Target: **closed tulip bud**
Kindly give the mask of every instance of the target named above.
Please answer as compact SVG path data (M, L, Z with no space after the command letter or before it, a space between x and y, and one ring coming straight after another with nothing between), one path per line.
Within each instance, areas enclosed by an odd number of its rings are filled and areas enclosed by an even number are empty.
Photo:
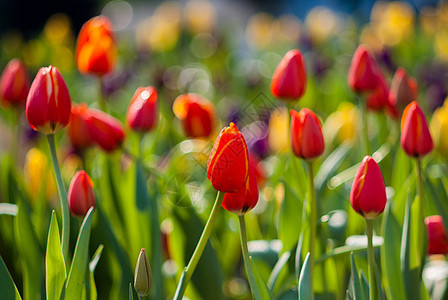
M302 54L299 50L295 49L287 52L276 68L273 75L271 83L271 92L274 97L287 101L292 101L297 100L303 96L306 90L306 85L307 81L305 63Z
M401 121L401 147L409 156L416 157L421 157L431 152L434 146L433 142L426 119L419 105L414 101L405 108Z
M292 149L295 155L304 159L311 159L321 155L323 153L325 145L324 139L320 122L314 113L310 109L304 108L299 112L290 109L291 119L290 134Z
M7 65L3 71L0 80L0 86L1 96L4 102L9 105L16 106L20 106L25 103L30 85L30 81L27 70L25 66L21 60L14 58Z
M352 207L355 211L366 219L374 219L383 212L387 201L383 177L379 166L371 156L365 156L360 165L354 179L351 190L350 199Z
M91 139L106 152L111 152L120 147L125 137L124 128L120 121L108 114L102 111L95 109L89 109L89 112L86 118L86 122L88 133Z
M181 122L184 132L188 137L197 138L205 138L210 137L215 127L215 123L216 115L214 106L211 102L199 95L191 93L178 96L173 104L173 110L175 115Z
M395 107L401 112L405 106L409 104L413 101L417 99L418 93L418 88L417 83L415 79L408 76L404 68L398 68L393 77L390 89L389 96L389 100L391 104Z
M207 165L207 175L212 185L216 190L228 193L238 192L245 183L248 176L249 171L248 152L246 143L244 137L237 127L234 123L230 123L229 127L222 129L215 142L209 157Z
M112 71L115 66L117 53L115 38L113 33L111 24L108 18L104 16L97 16L86 22L81 29L77 40L76 55L76 62L79 70L83 73L93 74L98 76L102 76Z
M433 136L436 148L440 153L446 157L448 156L448 101L445 99L445 104L434 112L431 122L430 127L432 135Z
M134 279L134 287L139 297L146 297L149 293L150 289L152 285L152 273L150 265L144 248L142 248L139 255L136 266L135 270Z
M225 209L238 215L242 215L254 208L258 201L258 190L257 183L254 172L252 168L250 168L248 177L245 184L235 193L226 193L223 198L222 207Z
M72 178L68 192L68 202L70 210L73 215L83 217L88 211L91 207L95 207L95 198L93 190L93 182L84 170L80 170Z
M70 122L68 126L68 135L71 143L76 149L81 150L85 149L92 145L93 145L93 141L88 133L86 121L89 112L86 104L81 104L79 105L73 104L71 110L71 117Z
M126 120L128 125L132 130L140 132L147 132L154 128L157 122L157 91L154 87L151 86L147 87L141 87L137 89L132 98L127 111Z
M378 76L378 84L376 88L367 98L367 106L370 110L375 111L379 111L387 107L389 99L389 89L383 74L382 74Z
M378 82L378 78L379 68L376 63L366 46L360 45L356 50L352 59L348 75L348 80L349 86L354 92L358 93L362 92L371 91L377 88Z
M425 218L425 222L427 231L428 241L428 248L427 253L431 255L434 254L448 254L448 241L444 224L441 215L434 215Z
M40 69L31 85L26 104L26 113L27 119L31 127L35 130L45 134L53 134L65 127L68 123L70 119L71 109L71 102L68 90L64 80L56 67L50 66Z

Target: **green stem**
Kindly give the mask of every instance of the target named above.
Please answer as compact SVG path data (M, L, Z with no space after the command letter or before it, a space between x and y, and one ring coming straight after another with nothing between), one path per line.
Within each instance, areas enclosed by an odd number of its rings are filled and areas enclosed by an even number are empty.
M309 277L312 294L312 298L314 299L313 287L314 271L314 264L315 248L316 226L317 221L316 202L316 195L314 183L314 177L313 172L312 161L306 161L307 165L308 174L309 180L310 204L310 264Z
M252 266L248 249L247 244L246 226L245 224L244 215L240 215L239 218L240 236L241 246L243 257L244 262L247 275L252 294L256 300L262 299L258 289L256 283L254 272Z
M187 286L197 265L204 250L212 230L217 217L220 210L223 199L224 193L218 192L213 207L207 222L205 226L202 234L191 258L183 273L175 294L174 299L181 300L185 291Z
M418 237L419 253L419 257L423 257L424 246L426 242L425 238L424 237L424 194L423 179L423 175L421 163L421 159L417 157L416 161L417 167L417 191L419 202L419 217L418 222L419 220L418 231Z
M369 265L368 269L369 273L369 299L372 300L376 300L377 298L377 290L375 276L375 262L374 258L373 237L373 220L366 219L366 227L368 242L368 259Z
M360 96L359 98L359 102L362 113L363 125L362 123L363 135L364 150L366 155L371 155L369 140L368 133L368 115L367 104Z
M67 198L67 195L59 166L53 134L48 134L47 136L50 152L51 157L56 178L62 212L62 241L61 246L65 262L67 263L68 250L69 244L70 220L70 216Z
M99 76L98 82L99 88L99 105L102 111L107 112L107 107L104 94L103 93L103 80L102 76Z

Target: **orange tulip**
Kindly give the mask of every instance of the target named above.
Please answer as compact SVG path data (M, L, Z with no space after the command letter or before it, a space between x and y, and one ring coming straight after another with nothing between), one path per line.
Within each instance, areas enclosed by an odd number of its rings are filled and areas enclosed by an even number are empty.
M91 207L95 207L95 198L93 190L93 182L84 170L80 170L73 177L71 181L68 193L68 201L70 210L73 215L80 216L85 216L85 215Z
M104 16L97 16L86 22L81 29L78 37L76 51L76 60L78 68L82 73L93 74L98 76L102 76L108 73L114 69L116 61L117 53L115 38L112 30L112 26L108 18Z
M71 117L70 122L68 128L68 135L72 145L77 149L80 150L84 149L92 145L93 141L88 133L86 122L86 119L88 115L88 108L86 104L81 104L79 105L73 104L71 110Z
M0 80L0 89L2 98L4 102L10 105L16 106L20 106L24 104L27 98L28 93L30 85L30 81L27 70L25 66L21 60L14 58L7 65L3 71Z
M429 130L427 121L421 109L415 100L405 108L401 121L401 146L408 155L414 157L421 157L431 152L434 148L434 144Z
M150 86L148 87L141 87L137 89L132 98L127 111L126 120L128 125L132 130L141 132L145 132L149 131L154 128L157 122L157 91L154 87Z
M299 112L290 109L291 119L291 125L290 130L292 150L296 156L305 159L311 159L321 155L323 153L325 145L324 139L320 122L314 113L310 109L304 108Z

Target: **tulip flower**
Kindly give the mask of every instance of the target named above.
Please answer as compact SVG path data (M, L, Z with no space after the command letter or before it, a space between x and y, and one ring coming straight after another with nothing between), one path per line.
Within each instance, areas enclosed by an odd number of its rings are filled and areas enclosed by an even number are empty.
M93 141L88 133L86 122L87 117L89 112L86 104L81 104L79 105L73 104L71 110L71 117L70 122L68 128L68 135L70 139L71 143L76 149L81 150L85 149L92 145Z
M414 101L407 106L403 113L401 121L401 145L404 151L410 156L419 158L431 152L434 146L433 142L426 119L422 111L417 102Z
M30 85L30 81L27 70L25 66L21 60L14 58L8 63L2 73L0 80L0 88L1 96L4 102L10 105L16 106L20 106L25 103Z
M387 201L384 182L381 171L378 165L371 156L365 156L360 165L354 179L351 190L350 199L352 207L355 211L366 219L374 219L383 212Z
M132 98L127 111L126 120L128 125L132 130L142 132L147 132L154 128L157 122L157 91L154 87L151 86L147 87L141 87L137 89Z
M448 101L445 100L445 104L434 112L430 125L431 132L434 139L435 145L440 154L445 155L443 156L448 157Z
M358 93L375 90L378 84L378 78L379 68L376 63L374 59L366 46L360 45L356 50L354 55L352 59L348 75L348 82L350 87L354 92Z
M70 119L71 107L71 102L68 90L64 80L56 67L50 66L45 68L41 68L38 72L32 84L27 98L26 107L26 116L31 127L35 130L45 134L53 134L65 127L68 123Z
M418 90L417 83L415 79L408 76L404 68L398 68L393 78L390 89L389 96L389 100L392 106L396 107L400 111L402 111L404 107L411 103L413 101L417 99L418 94Z
M211 102L199 95L191 93L184 94L177 97L173 104L173 111L176 116L181 122L184 132L188 137L197 138L203 137L205 138L210 137L215 127L215 123L216 115L214 107Z
M80 170L72 178L68 192L68 202L71 213L76 216L85 216L88 211L91 207L95 207L95 198L93 190L93 182L84 170Z
M82 73L93 74L98 76L102 76L113 70L115 66L117 53L115 38L112 30L112 26L108 18L104 16L97 16L86 22L81 29L77 40L76 55L76 61L78 68Z
M293 101L302 97L306 90L306 71L303 57L300 51L296 49L287 52L276 68L273 75L271 83L271 94L277 98L287 101Z
M378 84L376 88L371 93L367 98L367 106L370 110L375 111L379 111L387 107L389 99L389 89L383 74L380 73L378 76Z
M134 287L139 297L146 297L149 293L150 289L152 285L152 273L150 265L144 248L142 248L139 255L136 266L135 270L134 279Z
M249 169L249 174L245 184L235 193L226 193L223 198L222 207L225 209L238 215L243 215L250 210L254 208L258 201L258 190L257 183L253 169Z
M444 224L441 215L434 215L425 218L425 222L427 231L428 241L427 253L431 255L434 254L448 254L448 241Z
M291 119L291 123L290 132L292 149L295 155L304 159L312 159L322 154L325 146L324 139L320 122L314 113L310 109L304 108L299 112L290 109Z
M248 176L249 170L248 153L246 143L244 137L233 122L229 126L222 129L215 142L208 160L207 167L207 175L214 188L219 191L228 193L237 192L245 183Z
M120 147L125 137L124 127L117 119L102 111L95 109L90 109L85 121L87 130L89 135L92 140L106 152L111 152Z
M250 152L249 153L249 168L254 174L257 184L258 188L261 188L264 184L267 178L266 172L262 164L259 159L259 156L254 153Z

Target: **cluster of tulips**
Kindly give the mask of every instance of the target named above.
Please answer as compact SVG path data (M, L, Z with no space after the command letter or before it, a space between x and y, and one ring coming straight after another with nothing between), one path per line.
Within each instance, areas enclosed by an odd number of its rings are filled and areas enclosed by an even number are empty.
M5 68L1 77L1 95L4 103L19 112L25 107L26 117L31 128L47 137L58 189L62 216L62 226L60 235L56 215L52 213L46 248L46 299L80 299L85 297L87 282L91 290L95 285L93 273L102 251L102 245L88 264L90 232L96 205L96 192L91 177L81 168L74 174L67 193L58 160L54 135L67 126L67 136L84 166L87 160L84 154L95 145L108 154L121 150L136 161L138 172L149 171L144 176L143 185L153 181L157 174L155 169L145 164L140 141L138 154L133 154L126 147L126 128L110 111L101 89L104 77L115 68L118 50L110 22L104 15L89 20L82 28L77 39L76 62L80 73L93 75L101 84L97 108L72 103L67 85L56 66L43 67L37 73L31 85L25 65L18 59L11 60ZM422 277L426 254L448 254L448 242L445 229L446 215L425 216L425 181L422 159L433 150L434 144L425 115L416 100L418 92L416 80L408 76L404 68L398 68L390 84L367 47L361 44L354 53L348 74L348 85L357 96L362 110L362 145L364 157L356 168L350 194L350 202L353 209L366 220L366 241L354 251L368 251L368 283L362 271L358 273L355 261L351 255L351 274L348 295L355 299L379 299L385 297L380 271L375 259L374 222L387 208L388 198L377 152L372 152L369 137L368 111L385 112L393 120L401 119L401 148L416 164L416 199L407 202L402 236L403 266L404 277L413 276L404 290L409 298L411 291L427 295ZM307 75L304 56L296 49L286 53L273 73L270 89L273 96L283 101L290 109L290 148L295 156L304 161L308 178L308 196L303 209L303 219L308 224L306 229L295 229L302 232L293 249L285 249L295 260L295 298L312 300L320 291L315 281L324 281L325 276L315 270L321 256L326 255L327 247L316 242L323 234L323 204L315 187L314 162L325 152L325 141L321 121L313 111L305 107L297 112L295 103L306 93ZM232 121L220 131L212 147L206 166L208 178L217 195L205 226L186 267L177 278L174 299L182 299L205 249L221 207L238 216L242 258L253 299L273 299L272 292L266 285L251 255L247 240L245 215L257 206L260 189L266 179L260 170L258 158L249 151L243 134ZM141 250L136 263L133 286L139 298L144 298L155 288L153 299L161 299L164 292L161 265L162 245L157 200L148 198L146 186L140 204L151 217L151 268L145 249ZM199 94L185 93L175 99L172 109L180 124L186 137L196 139L214 139L219 125L216 111L213 103ZM129 103L126 114L126 126L141 139L159 126L158 93L154 86L138 87ZM83 219L73 254L70 255L70 213ZM5 268L0 267L0 286L20 299L18 291ZM418 215L415 228L410 229L411 207ZM277 276L286 263L279 260ZM24 298L30 297L33 290L24 290ZM129 298L133 300L134 290L129 285ZM104 221L104 213L98 208L99 219ZM18 215L28 208L19 205ZM388 295L392 295L393 286L387 286ZM415 251L415 257L411 258L409 251ZM388 247L386 238L381 246ZM417 265L416 269L411 269L410 263Z

